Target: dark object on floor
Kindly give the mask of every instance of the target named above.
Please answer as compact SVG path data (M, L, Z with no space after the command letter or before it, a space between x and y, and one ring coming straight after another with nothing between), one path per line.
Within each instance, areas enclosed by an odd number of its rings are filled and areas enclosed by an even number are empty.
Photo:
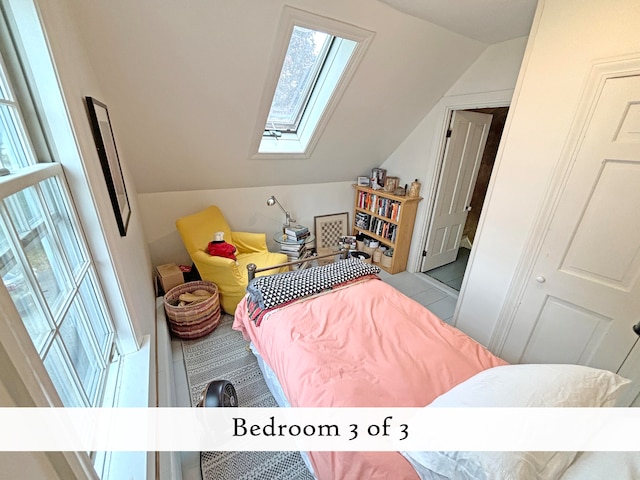
M184 272L184 277L185 283L193 281L197 281L201 280L200 274L199 273L194 263L191 266L191 270L188 272Z
M242 402L241 407L277 408L278 404L270 392L261 372L255 355L246 349L247 343L240 332L232 329L234 316L225 314L218 327L209 336L196 340L182 340L191 405L197 405L209 379L225 379L232 382ZM201 452L200 465L203 480L267 479L272 480L316 480L308 470L299 451L208 451Z
M205 388L197 405L199 407L238 407L237 393L232 383L226 380L214 380L205 386Z

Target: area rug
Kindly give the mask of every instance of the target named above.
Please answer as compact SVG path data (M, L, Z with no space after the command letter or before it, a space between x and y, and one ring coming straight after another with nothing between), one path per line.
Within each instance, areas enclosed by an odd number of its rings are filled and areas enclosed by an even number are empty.
M265 382L255 357L248 349L248 344L239 332L232 330L233 316L225 314L218 327L208 336L195 340L183 340L182 345L192 407L197 404L206 385L213 380L228 380L235 386L240 407L277 407L277 403L271 394ZM203 480L291 480L310 480L314 478L306 467L299 452L201 452L201 468Z

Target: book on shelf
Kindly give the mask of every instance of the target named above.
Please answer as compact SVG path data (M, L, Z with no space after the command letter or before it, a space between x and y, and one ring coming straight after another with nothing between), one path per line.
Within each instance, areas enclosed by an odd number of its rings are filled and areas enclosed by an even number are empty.
M370 223L371 219L371 215L361 212L356 212L355 219L355 224L357 228L368 230L369 228Z
M301 225L291 225L287 227L286 226L284 231L285 235L289 238L295 239L304 238L310 234L308 227Z

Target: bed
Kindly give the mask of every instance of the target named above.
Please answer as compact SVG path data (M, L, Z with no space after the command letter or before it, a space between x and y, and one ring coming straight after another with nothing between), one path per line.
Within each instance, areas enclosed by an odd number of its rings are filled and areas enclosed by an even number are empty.
M233 327L249 341L271 390L280 406L305 407L390 407L487 406L466 404L475 400L488 403L497 402L496 406L536 406L537 401L550 402L549 397L538 398L540 389L518 381L523 375L518 366L509 365L459 330L445 323L424 307L378 278L379 267L351 258L327 265L258 278L250 282L246 295L236 309ZM357 479L388 479L505 478L493 470L496 465L513 469L523 468L521 475L537 475L530 478L558 478L576 459L575 452L517 452L513 454L497 452L471 452L465 457L463 452L307 452L303 456L310 470L320 480ZM576 366L530 366L525 375L539 376L543 385L547 377L565 388L569 383L579 390L585 385L583 375L593 374L597 392L582 392L563 401L569 406L611 406L626 381L613 373ZM501 385L510 383L520 395L514 405L505 400L505 393L489 386L492 382ZM531 464L542 471L528 471ZM466 473L459 469L465 464Z

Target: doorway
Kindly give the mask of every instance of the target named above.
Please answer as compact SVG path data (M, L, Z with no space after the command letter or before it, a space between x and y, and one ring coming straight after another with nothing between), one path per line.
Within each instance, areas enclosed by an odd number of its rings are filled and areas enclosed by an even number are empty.
M451 234L449 241L451 250L444 260L433 262L430 258L427 262L427 251L433 248L434 243L445 243L445 237L438 238L438 227L436 217L436 206L431 214L425 246L423 250L423 261L421 265L421 272L445 288L456 292L460 290L471 252L481 212L486 195L498 148L504 128L509 107L493 107L459 110L451 111L452 120L457 112L473 112L492 116L491 123L475 178L471 187L472 193L464 206L464 215L457 228L455 235ZM441 178L438 183L439 187L431 204L437 205L447 194ZM446 146L441 156L440 176L442 177L446 156L451 153ZM457 172L474 167L463 163L454 174L460 176ZM462 162L472 162L473 158L465 158Z

